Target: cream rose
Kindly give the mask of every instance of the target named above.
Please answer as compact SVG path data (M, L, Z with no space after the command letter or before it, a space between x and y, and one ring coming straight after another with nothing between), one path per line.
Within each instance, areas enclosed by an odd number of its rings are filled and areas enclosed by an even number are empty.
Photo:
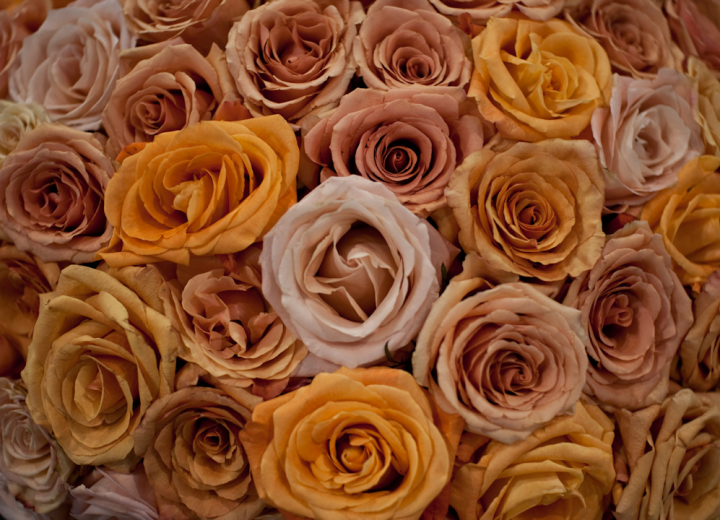
M0 101L0 168L8 155L15 150L24 135L35 128L42 123L49 123L50 119L46 111L42 106L35 103L25 104L18 104L7 101Z

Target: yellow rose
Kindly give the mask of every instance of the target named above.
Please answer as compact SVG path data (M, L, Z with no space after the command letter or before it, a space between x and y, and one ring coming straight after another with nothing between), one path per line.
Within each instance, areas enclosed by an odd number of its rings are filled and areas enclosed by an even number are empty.
M537 141L554 137L568 138L577 136L589 124L594 108L606 105L610 97L612 86L611 66L605 50L594 40L581 34L568 23L556 19L540 22L514 16L507 18L490 18L484 31L472 40L475 67L468 94L478 99L481 115L495 124L504 137L526 141Z
M295 182L299 159L299 151L294 133L282 117L276 115L237 122L206 121L179 131L160 134L136 154L126 158L106 189L106 215L115 228L110 245L98 254L112 267L167 261L188 265L190 254L201 256L239 252L260 239L296 200Z

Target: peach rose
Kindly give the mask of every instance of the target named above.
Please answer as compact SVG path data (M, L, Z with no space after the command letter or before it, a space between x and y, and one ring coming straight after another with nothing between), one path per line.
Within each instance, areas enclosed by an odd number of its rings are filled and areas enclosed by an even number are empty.
M240 443L240 438L254 407L262 400L241 389L215 388L187 386L178 383L178 389L173 393L160 398L149 408L141 425L135 432L136 453L144 457L144 467L150 484L154 489L161 518L171 518L177 520L204 519L223 519L253 520L266 506L258 496L248 460L250 456Z
M582 321L588 335L587 352L590 362L585 392L610 409L625 408L633 410L662 402L668 392L669 376L673 358L683 338L692 324L691 302L672 268L672 262L663 244L662 237L651 232L645 221L634 221L608 237L600 258L593 268L574 279L565 296L563 303L582 311Z
M548 425L537 430L527 439L508 445L473 434L464 434L459 447L457 464L461 465L453 477L451 503L461 520L534 520L539 519L600 520L609 503L614 477L612 446L614 437L614 424L599 408L578 402L575 413L570 416L558 416Z
M166 260L187 265L191 254L200 256L233 253L244 249L261 238L296 200L295 181L299 159L299 151L294 133L279 115L236 122L205 121L180 131L160 134L138 153L126 158L108 186L106 212L108 219L115 227L110 245L98 254L113 267Z
M27 104L18 104L8 101L0 101L0 168L8 155L17 148L20 141L24 135L38 126L42 123L49 123L50 119L45 110L42 106L35 103Z
M289 518L309 518L323 520L343 518L383 520L417 520L449 481L462 424L458 416L449 416L441 413L407 372L380 367L350 370L344 367L332 374L320 374L306 387L256 406L251 421L240 434L259 494L267 503L290 513Z
M97 467L77 486L70 490L72 501L71 516L77 520L103 520L107 519L128 520L159 520L155 497L143 467L139 466L130 474L119 473L102 467Z
M710 520L716 518L720 505L720 473L717 469L720 462L720 411L718 400L707 394L695 394L689 389L683 389L661 403L633 413L624 409L615 413L621 439L620 448L615 454L617 481L613 493L615 508L614 516L618 520L647 520L651 519L674 520Z
M473 39L472 47L476 65L467 95L477 98L481 114L488 120L495 124L503 137L527 141L536 141L556 137L576 137L587 127L595 109L607 105L612 89L611 67L607 54L598 42L575 29L569 23L555 19L539 22L514 17L510 18L490 18L485 30Z
M698 284L704 283L713 271L720 269L720 231L715 224L720 211L720 177L714 173L720 166L720 158L712 156L701 156L690 161L679 171L677 185L660 192L643 207L641 219L647 221L655 232L662 235L665 246L675 264L675 271L683 285Z
M104 214L105 191L116 168L104 153L101 144L90 134L58 124L43 124L26 134L0 168L0 228L20 250L30 252L46 262L68 261L76 263L92 262L98 250L110 240L112 230Z
M674 70L665 68L652 80L634 80L626 76L614 75L614 89L609 108L600 108L593 114L591 126L605 178L605 207L620 205L640 205L653 197L655 193L676 183L678 171L690 160L702 154L704 147L701 136L701 129L694 119L696 95L688 77Z
M358 25L365 18L360 2L345 0L279 0L250 11L230 31L226 53L230 71L249 111L256 116L279 114L289 121L300 124L305 117L325 111L336 106L347 90L356 68L352 55Z
M702 129L702 137L705 144L705 154L720 156L720 82L715 76L712 70L700 60L691 56L687 61L688 76L697 90L698 96L698 105L694 115L696 120Z
M441 264L449 265L456 252L427 221L418 218L400 204L384 186L356 176L332 178L322 184L286 213L265 238L261 257L264 296L284 323L307 347L312 354L306 361L320 360L350 367L373 364L385 359L385 348L393 352L407 345L419 330L439 292Z
M35 421L53 434L70 458L79 465L105 465L128 472L141 458L134 454L133 434L152 401L173 392L176 357L180 341L180 335L164 315L162 303L158 296L163 279L151 267L102 270L73 265L63 269L56 291L41 298L41 308L23 377L28 389L28 406Z
M422 386L428 386L437 403L448 413L459 413L467 423L466 430L508 443L527 438L532 432L559 414L571 412L582 392L588 363L583 344L587 339L581 325L579 312L559 304L529 285L517 282L517 276L494 270L476 254L469 254L463 265L463 272L454 278L434 305L419 335L412 362L415 378Z
M16 58L22 46L23 40L38 29L44 21L51 6L48 0L25 0L10 8L4 7L0 14L0 98L7 98L9 91L9 75Z
M664 6L668 21L674 37L683 53L687 56L694 56L699 58L713 70L716 76L720 77L720 3L715 0L664 0Z
M104 0L97 2L82 0L67 8L51 10L45 22L39 30L25 39L10 76L9 89L11 98L18 103L37 103L43 105L53 120L82 131L99 129L101 125L101 114L108 101L118 76L118 56L121 51L134 46L134 40L127 31L122 19L122 8L116 0Z
M444 191L456 166L471 153L482 149L487 132L474 102L461 92L443 94L419 92L413 89L394 89L385 93L366 89L357 89L344 97L337 109L323 116L306 134L303 141L305 152L311 160L323 167L319 178L323 181L334 175L341 176L358 175L383 184L411 211L424 218L434 211L448 206Z
M518 143L499 153L487 149L470 155L454 173L445 192L459 226L459 241L466 252L477 252L494 268L548 281L563 280L567 275L575 276L592 267L599 256L604 239L601 220L604 185L594 148L588 141L571 141L555 139L536 143Z
M453 87L462 88L469 82L473 63L465 56L470 43L466 34L456 27L444 16L435 12L428 0L378 0L369 8L367 18L361 26L353 52L358 65L358 73L369 88L384 90L396 88L414 88L443 92Z
M484 22L493 17L504 17L508 15L515 9L529 18L534 20L545 21L557 15L563 10L566 0L430 0L434 7L443 15L457 17L467 12L473 20Z
M127 145L137 142L148 142L161 133L180 130L203 120L210 120L223 102L239 100L222 53L216 45L206 58L189 44L179 44L166 46L156 45L143 47L123 52L120 58L132 62L138 57L140 62L119 80L103 112L103 125L109 137L108 148L114 157Z

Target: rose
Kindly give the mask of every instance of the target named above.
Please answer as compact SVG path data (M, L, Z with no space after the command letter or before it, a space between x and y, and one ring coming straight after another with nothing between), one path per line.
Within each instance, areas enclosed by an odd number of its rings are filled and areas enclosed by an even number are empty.
M314 358L351 368L378 362L386 357L386 349L393 352L408 344L419 330L439 292L441 264L448 266L455 254L435 229L403 207L384 186L356 176L332 178L320 185L286 213L265 237L261 257L264 296L284 323L308 348L313 355L305 360L312 363Z
M711 395L694 394L690 389L683 389L662 402L636 412L623 409L615 413L622 447L615 453L617 480L613 494L615 505L615 517L619 520L646 520L651 518L684 519L709 519L715 517L720 506L720 473L717 469L720 458L720 409Z
M505 519L526 520L544 518L600 520L609 502L614 476L612 448L614 424L599 408L579 402L573 416L558 416L548 426L538 429L527 439L508 445L471 434L465 434L458 449L458 462L461 466L456 472L452 482L451 504L461 520L480 520Z
M720 156L720 82L706 64L692 56L687 61L688 76L697 90L698 96L698 107L694 114L695 119L702 129L702 135L705 145L705 153L712 155Z
M654 80L634 80L624 76L614 75L614 89L609 108L599 108L592 116L592 131L605 174L606 207L617 205L640 205L652 198L655 193L676 183L678 171L685 163L704 152L700 126L694 121L692 101L695 97L690 81L682 74L671 69L661 69Z
M346 91L355 72L352 50L357 32L357 25L365 18L360 2L344 0L329 2L325 0L280 0L250 11L231 28L226 52L229 67L248 110L256 116L279 114L288 120L299 124L308 115L320 113L335 106Z
M720 19L720 7L715 0L704 1L684 0L664 0L664 5L669 25L680 48L685 55L698 57L714 70L716 76L720 77L720 28L718 24Z
M478 98L480 112L486 119L495 124L503 137L527 141L536 141L556 137L575 137L588 126L594 109L607 105L611 93L612 81L610 64L606 53L595 40L580 33L568 23L555 19L543 23L513 18L504 19L491 18L483 32L473 39L473 54L475 58L475 68L467 95ZM533 70L533 74L521 74L526 70Z
M9 87L11 99L19 103L37 103L43 105L53 120L80 130L97 130L101 124L101 114L107 103L118 76L118 53L135 45L124 24L120 4L113 0L105 0L95 3L88 1L70 7L51 10L42 28L25 39L10 76ZM59 69L57 63L63 63Z
M459 16L466 12L475 20L483 22L493 17L505 17L515 8L530 19L543 21L552 18L561 12L567 0L429 0L440 13L449 16Z
M0 378L0 471L6 479L10 493L27 506L42 514L55 510L65 501L68 493L68 486L67 482L75 467L48 432L34 422L25 403L25 392L22 387L6 378Z
M593 147L588 141L570 141L555 139L533 144L519 142L503 152L497 153L487 149L470 155L455 172L445 192L460 229L459 236L460 243L466 252L478 252L494 268L549 281L565 279L566 275L575 276L592 267L599 256L603 241L601 218L604 184Z
M155 497L142 467L138 468L130 474L124 474L101 467L97 467L83 480L81 484L71 489L70 494L72 498L72 518L79 520L102 520L109 518L120 520L159 520Z
M6 98L8 94L9 75L18 53L21 49L24 38L37 30L43 23L51 6L46 0L25 0L10 9L4 9L0 13L0 98Z
M105 192L115 167L104 153L101 145L91 134L56 124L44 124L25 135L14 151L8 156L0 169L0 227L20 250L30 252L46 262L67 261L80 263L92 261L97 251L110 240L112 230L104 215Z
M641 219L646 220L654 231L662 235L665 246L674 262L676 274L684 285L704 283L713 271L720 269L720 265L714 252L720 243L720 231L715 228L716 215L720 212L720 203L717 196L720 192L720 176L714 174L720 165L720 158L712 156L701 156L688 162L679 172L677 185L660 192L643 207Z
M50 120L44 108L40 105L33 103L25 105L13 103L8 101L0 101L0 168L8 155L15 150L24 135L42 123L49 123Z
M354 174L382 183L409 209L424 218L435 210L448 206L444 191L456 166L471 153L481 149L487 132L473 102L462 93L439 94L424 93L409 89L396 89L385 93L364 89L357 89L344 97L337 109L323 116L304 136L304 149L310 159L323 167L320 176L322 181L335 174L342 177Z
M585 392L609 408L639 409L663 401L668 392L669 376L673 358L683 338L692 324L691 302L672 268L672 262L663 245L662 237L651 232L645 221L634 221L608 237L600 258L593 268L574 279L567 292L563 304L582 310L582 321L588 335L587 352L590 362Z
M148 410L142 423L135 432L136 452L144 458L144 467L149 481L155 492L161 518L186 519L204 519L225 518L254 519L266 506L258 496L248 462L249 455L243 449L239 437L250 417L252 408L262 400L239 388L214 388L186 386L178 382L178 389L173 393L160 398Z
M103 125L109 136L108 147L113 155L117 155L124 147L135 142L147 142L160 133L179 130L201 121L210 119L224 102L237 100L237 94L220 50L215 45L206 59L191 46L186 44L164 46L149 46L124 52L121 56L129 61L137 54L142 54L142 60L117 82L103 114ZM150 53L148 48L158 49Z
M444 16L435 12L428 0L378 0L369 8L367 18L361 26L353 52L358 65L358 73L369 88L384 90L396 88L415 88L446 91L451 87L464 87L470 79L472 64L464 52L470 45L467 36Z
M342 518L386 520L395 519L417 520L449 480L463 422L456 416L443 415L407 372L385 368L348 370L344 367L332 374L319 374L309 385L294 392L260 404L254 409L252 420L240 434L259 494L267 503L297 516L325 520Z
M150 267L102 270L72 265L62 271L56 290L41 299L41 308L22 378L28 389L28 407L35 421L54 435L72 461L85 465L104 465L127 472L141 459L133 453L134 444L133 435L147 409L153 401L172 392L175 373L175 360L181 337L165 316L158 294L163 279Z
M120 266L167 260L188 265L190 253L198 256L233 253L244 249L263 236L274 224L283 212L296 201L295 178L298 169L299 153L295 136L287 123L279 115L236 122L203 122L180 131L160 134L140 152L125 159L108 186L106 212L109 221L115 228L110 245L98 254L111 265Z
M67 514L66 508L60 508L54 511L50 514L39 514L31 510L24 507L7 489L7 481L4 476L0 473L0 514L4 518L9 518L15 520L59 520Z

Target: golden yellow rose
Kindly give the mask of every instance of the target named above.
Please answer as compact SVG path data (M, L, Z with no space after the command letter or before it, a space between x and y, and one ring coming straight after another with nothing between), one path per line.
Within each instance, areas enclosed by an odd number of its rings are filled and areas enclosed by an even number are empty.
M610 97L612 86L611 66L605 50L593 39L583 35L568 23L557 19L541 22L525 19L519 15L506 18L490 18L484 31L474 38L472 43L475 66L468 95L477 98L481 114L495 124L504 137L526 141L537 141L554 137L575 137L588 125L595 108L606 105Z
M655 232L662 235L665 246L675 265L675 271L683 285L698 284L705 282L713 271L720 269L720 178L716 171L720 165L720 157L705 155L692 160L683 167L678 174L678 181L675 186L661 191L643 207L641 219L647 221Z
M237 122L206 121L179 131L160 134L136 154L126 158L110 182L105 195L107 218L115 228L110 245L97 254L111 266L116 267L162 261L170 261L187 265L191 254L199 256L232 253L241 251L262 237L296 200L295 182L299 159L299 151L294 133L282 117L276 115Z
M300 517L327 520L349 519L356 520L416 520L447 484L451 476L455 451L463 425L459 416L450 416L440 411L408 373L387 368L353 369L343 368L334 373L317 375L308 386L256 406L251 421L240 434L260 497L269 504Z

